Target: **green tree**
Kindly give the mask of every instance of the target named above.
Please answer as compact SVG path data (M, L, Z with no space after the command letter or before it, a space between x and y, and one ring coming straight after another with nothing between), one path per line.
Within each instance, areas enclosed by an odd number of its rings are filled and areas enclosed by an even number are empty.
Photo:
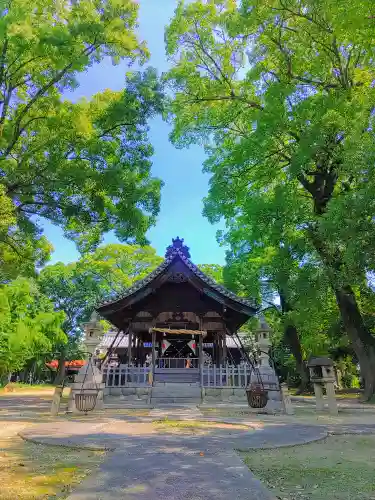
M145 242L145 232L154 222L158 211L161 182L151 176L151 158L153 151L147 136L147 120L161 110L162 92L154 70L125 75L125 89L117 92L109 90L74 103L64 97L64 92L77 88L79 75L93 65L109 57L114 64L124 61L130 64L136 61L143 63L148 57L147 49L136 38L138 4L131 0L102 2L87 0L77 2L46 0L38 0L32 3L21 0L2 1L2 15L0 21L0 180L3 195L12 201L14 218L8 232L0 238L0 252L6 252L10 260L35 258L37 262L45 258L46 242L41 237L40 217L44 217L63 228L66 236L75 240L83 251L97 245L103 233L113 230L120 240Z
M16 211L11 199L5 193L4 186L0 185L0 284L5 284L20 275L27 276L35 275L35 265L42 266L48 259L52 248L49 242L35 229L26 233L17 227Z
M53 305L46 297L41 294L35 281L23 278L19 278L0 288L0 380L5 381L11 372L22 370L26 363L41 352L51 352L56 344L66 342L66 337L61 328L64 317L63 311L55 312Z
M168 76L176 94L169 109L175 124L172 138L180 147L195 142L204 144L209 157L204 169L211 174L210 192L205 204L205 213L213 222L222 217L229 223L243 214L247 214L247 225L252 227L270 225L283 243L288 245L290 228L301 233L306 254L319 261L326 275L338 306L343 324L360 364L367 398L375 391L375 340L365 321L356 296L356 287L362 284L372 258L367 253L373 240L374 146L373 110L375 91L374 85L372 1L342 2L307 0L302 6L299 0L244 0L238 4L233 0L213 1L178 4L175 16L167 30L167 53L176 62ZM250 250L263 244L261 233L257 242L251 238Z
M82 337L82 324L88 320L95 306L102 301L112 299L129 287L137 280L143 278L162 262L162 258L157 256L155 250L149 246L144 246L116 244L110 244L99 247L91 254L86 254L79 261L66 265L60 262L54 265L46 266L39 274L39 284L43 292L54 303L56 311L63 311L66 318L62 328L69 338L68 344L60 346L59 368L56 383L60 382L64 372L64 360L75 358L79 353L80 341Z
M213 279L216 283L221 284L225 283L224 282L223 273L223 266L216 264L200 264L202 265L198 265L199 269L208 276Z

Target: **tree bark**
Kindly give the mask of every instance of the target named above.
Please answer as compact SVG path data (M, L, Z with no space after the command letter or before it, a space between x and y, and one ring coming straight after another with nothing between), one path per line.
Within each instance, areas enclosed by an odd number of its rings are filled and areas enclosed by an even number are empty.
M339 250L333 255L327 250L324 243L317 234L316 231L311 231L310 235L313 244L327 270L331 285L335 294L336 300L346 332L355 352L359 362L361 374L364 382L364 399L368 401L375 393L375 339L369 331L365 324L352 288L350 284L337 283L336 275L345 276L345 270Z
M364 399L368 400L374 395L375 391L375 339L368 330L365 325L354 293L350 285L333 290L335 291L336 299L345 328L359 362L361 374L364 382Z
M296 368L300 376L301 381L298 392L301 393L307 390L310 382L309 371L304 359L303 358L302 349L297 329L294 324L290 324L285 326L284 335L284 339L286 343L289 347L295 359L296 363Z
M284 341L289 347L295 359L297 372L299 373L301 381L299 389L299 392L304 392L308 387L310 381L308 368L303 358L302 348L297 328L292 322L288 321L289 322L284 324ZM282 312L285 313L291 312L293 310L291 306L286 299L284 293L279 290L280 301Z
M64 349L62 349L59 356L58 363L59 361L55 379L54 380L54 385L60 385L62 384L65 377L65 364L66 358Z

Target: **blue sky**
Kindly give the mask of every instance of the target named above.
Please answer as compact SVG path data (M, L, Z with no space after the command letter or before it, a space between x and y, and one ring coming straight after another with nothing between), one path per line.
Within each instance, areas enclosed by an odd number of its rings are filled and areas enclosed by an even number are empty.
M148 238L159 254L163 255L172 238L178 236L183 237L190 248L192 259L195 263L224 263L224 249L220 247L216 241L216 232L219 226L212 226L202 215L202 199L208 192L208 176L201 172L204 155L202 149L196 147L180 150L175 149L169 142L168 137L171 128L159 118L151 122L150 138L155 150L153 161L153 174L163 179L165 185L162 191L161 209L156 226L149 231ZM164 27L172 16L177 0L140 0L140 38L146 41L152 55L148 64L157 68L160 74L169 67L164 52ZM125 64L113 67L108 60L92 68L80 77L80 87L68 97L75 99L89 96L107 88L118 90L124 86L124 75L128 69ZM64 238L62 231L48 223L44 223L45 234L54 246L55 250L52 256L51 264L58 261L69 262L78 259L78 253L73 243ZM112 242L117 241L113 236L107 235L104 242Z

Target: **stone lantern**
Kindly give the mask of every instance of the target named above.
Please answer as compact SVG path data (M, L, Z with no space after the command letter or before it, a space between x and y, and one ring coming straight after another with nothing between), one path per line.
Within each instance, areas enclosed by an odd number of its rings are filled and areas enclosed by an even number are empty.
M256 344L259 350L259 368L265 368L266 371L269 371L270 366L269 359L269 351L271 344L270 338L272 331L268 324L262 315L259 320L259 327L256 332Z
M82 398L83 396L87 399L89 397L93 398L94 405L93 409L103 409L103 401L105 384L103 381L103 376L100 370L95 366L93 357L99 343L100 343L103 333L103 329L99 319L99 315L94 311L92 314L88 323L84 324L84 331L85 335L83 343L88 361L79 371L71 385L71 391L68 406L68 413L72 412L76 413L80 411L76 406L77 396Z
M314 386L314 390L316 398L316 409L320 411L324 409L324 404L323 389L325 389L329 411L333 414L337 414L338 412L334 386L336 379L332 359L325 357L310 358L308 365L310 373L310 379Z
M100 322L99 316L95 310L92 314L88 323L84 324L84 330L85 334L84 341L84 345L87 355L94 355L95 351L101 340L103 335L103 328Z
M258 358L258 364L256 368L256 371L252 372L250 383L257 384L259 376L261 378L262 384L268 395L267 409L275 410L280 408L281 400L281 395L279 382L273 366L270 365L270 360L269 351L271 344L271 337L272 331L270 327L263 316L259 316L259 326L255 333L256 339L256 346L259 351Z

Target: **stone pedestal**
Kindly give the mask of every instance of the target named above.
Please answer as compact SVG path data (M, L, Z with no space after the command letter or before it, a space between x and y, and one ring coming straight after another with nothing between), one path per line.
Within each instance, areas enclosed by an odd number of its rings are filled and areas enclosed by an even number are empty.
M334 384L333 382L326 382L326 393L329 412L336 415L338 414L338 409L336 397L335 393Z
M75 377L74 382L71 386L71 392L68 407L68 413L80 413L75 404L75 395L82 392L95 394L97 392L97 398L94 410L99 410L103 408L103 401L105 384L102 380L102 374L98 368L87 363L86 363Z
M319 411L323 411L324 409L324 404L323 387L321 383L315 383L313 384L314 390L314 392L316 400L316 409Z
M311 382L313 383L316 400L316 407L317 411L323 411L325 402L323 394L323 389L325 389L326 393L328 408L330 413L336 415L338 414L338 410L334 387L335 379L335 375L333 367L333 362L330 358L323 357L319 358L310 358L308 365L310 373Z

